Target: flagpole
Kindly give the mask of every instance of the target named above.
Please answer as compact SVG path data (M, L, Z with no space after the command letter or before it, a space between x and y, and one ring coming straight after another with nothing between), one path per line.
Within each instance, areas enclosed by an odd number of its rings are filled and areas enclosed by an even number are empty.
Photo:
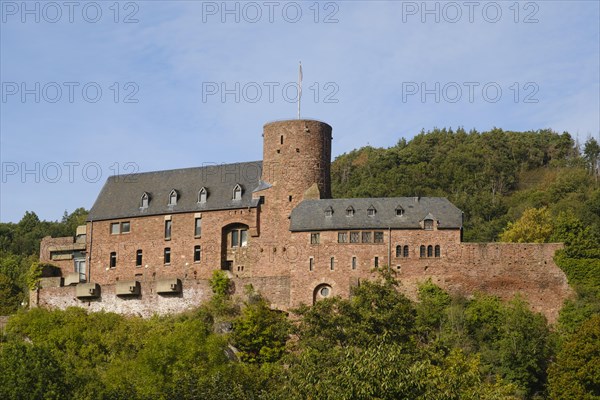
M302 89L302 77L303 79L301 60L299 63L299 67L298 86L298 119L300 120L301 103Z

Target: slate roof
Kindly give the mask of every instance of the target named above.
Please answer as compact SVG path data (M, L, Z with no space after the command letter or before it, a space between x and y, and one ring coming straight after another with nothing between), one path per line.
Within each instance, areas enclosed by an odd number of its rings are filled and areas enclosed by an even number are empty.
M437 229L458 229L462 227L462 219L463 213L446 198L434 197L422 197L417 199L412 197L401 197L399 198L362 198L307 200L301 202L292 210L290 227L290 231L311 231L357 229L421 229L421 221L429 217L440 222ZM350 207L354 207L354 216L346 216L346 210ZM372 205L376 210L374 216L369 216L367 211ZM402 216L396 216L396 207L401 207L404 211ZM328 218L325 212L330 206L333 210L333 214Z
M252 200L252 191L258 187L262 168L262 161L230 164L212 165L201 167L151 172L109 177L103 187L88 215L88 221L102 220L174 213L257 207L258 199ZM237 201L232 200L234 186L239 183L242 188L242 199ZM198 204L198 193L202 186L206 188L208 194L206 203ZM168 205L170 192L174 189L178 192L177 204L173 206ZM148 193L150 200L147 208L141 209L141 198L144 192Z

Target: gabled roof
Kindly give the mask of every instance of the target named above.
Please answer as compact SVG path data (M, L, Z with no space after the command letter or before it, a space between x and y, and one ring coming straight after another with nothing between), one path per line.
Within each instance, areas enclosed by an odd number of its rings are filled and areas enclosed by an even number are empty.
M433 215L439 222L438 229L458 229L462 227L462 211L445 198L435 197L425 197L419 198L404 197L400 198L363 198L307 200L301 202L292 210L290 231L308 231L358 229L421 229L421 222L428 216ZM325 217L324 210L331 206L334 211L332 217ZM399 205L404 209L404 213L401 217L396 215L396 209ZM368 216L367 210L372 206L377 210L374 216ZM345 210L352 206L355 211L353 216L348 216Z
M262 162L252 162L206 166L202 167L160 171L109 177L103 187L88 216L88 220L101 220L173 213L256 207L259 200L252 200L252 192L258 186L262 168ZM243 187L241 201L233 201L233 190L237 183ZM198 193L202 186L206 188L208 194L206 203L198 204ZM177 205L169 206L169 195L172 190L176 190L178 194ZM145 209L141 209L141 198L145 191L149 196L149 206Z

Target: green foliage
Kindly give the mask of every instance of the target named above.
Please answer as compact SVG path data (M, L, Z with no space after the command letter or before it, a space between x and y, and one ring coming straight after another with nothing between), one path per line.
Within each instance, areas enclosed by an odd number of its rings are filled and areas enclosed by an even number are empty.
M538 209L532 208L525 211L519 220L513 223L509 223L507 227L499 237L500 241L506 242L523 243L542 243L547 242L552 235L553 229L551 216L549 210L545 207Z
M576 289L576 297L567 301L562 309L559 317L560 329L567 334L576 332L582 323L595 315L600 313L600 259L576 258L569 257L568 253L565 251L555 255L555 261L565 273L568 279L570 285Z
M301 345L324 350L333 344L344 347L355 345L364 345L374 340L388 342L407 341L414 329L415 312L412 303L404 296L397 291L390 281L379 283L367 281L352 289L352 295L350 299L342 299L337 297L320 300L312 307L304 306L295 311L301 317L301 321L297 327L297 333L301 339Z
M234 320L233 327L232 341L234 346L240 351L239 356L242 361L253 363L259 363L274 362L278 360L283 356L286 344L291 327L284 313L269 309L268 303L262 298L255 298L242 309L241 314L238 318Z
M584 400L600 399L600 314L596 314L588 320L574 333L566 340L556 358L556 362L549 368L549 399L563 399Z
M20 289L11 279L4 274L0 273L0 315L8 315L13 313L18 310L20 301L22 297Z
M34 290L38 288L39 282L42 276L43 266L40 262L34 262L31 266L27 273L26 278L27 287L31 290Z
M503 319L497 344L498 364L498 371L503 378L518 385L531 395L543 393L545 387L548 362L553 352L551 335L545 319L542 315L531 312L522 300L513 300L503 311Z
M600 156L600 145L595 139L590 137L586 142L584 146L584 154L585 158L588 162L593 173L593 171L597 164L598 160Z
M230 294L231 287L232 283L231 281L225 272L221 270L214 270L211 278L209 281L210 286L214 294L218 296L226 296Z
M419 301L416 305L416 323L417 329L423 337L424 342L432 342L439 337L442 325L446 318L446 311L451 303L451 299L449 295L440 288L432 283L430 279L422 284L418 288Z
M65 377L65 372L58 360L47 347L20 342L0 343L0 393L0 398L7 400L18 400L37 399L52 400L69 399L70 388Z

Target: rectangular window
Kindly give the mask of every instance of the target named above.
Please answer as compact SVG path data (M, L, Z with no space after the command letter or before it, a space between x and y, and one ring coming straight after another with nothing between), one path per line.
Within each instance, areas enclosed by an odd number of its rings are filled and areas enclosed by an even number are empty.
M351 264L352 269L355 270L357 266L357 259L356 257L352 257Z
M120 232L120 224L118 223L111 223L110 226L110 230L111 234L119 234Z
M166 222L165 220L165 238L166 240L170 240L171 238L172 222L171 220L167 220Z
M371 243L371 232L362 232L362 243Z
M320 242L320 233L311 233L311 238L310 236L311 244L319 244Z
M130 231L130 222L128 221L121 223L121 233L129 233Z
M428 219L424 221L424 229L427 230L433 230L433 223L434 221L430 219Z
M384 236L383 232L374 232L374 242L377 243L383 243L384 241Z
M239 245L239 230L233 230L231 234L231 246L234 247L238 247Z
M194 235L195 237L199 237L201 236L201 232L202 220L201 218L195 218L195 224Z
M109 262L110 268L114 268L116 267L117 259L116 252L111 252L110 255L110 260Z
M310 257L312 258L309 258L309 271L313 271L314 269L314 258Z
M376 256L374 259L374 267L377 268L379 267L379 257Z
M200 262L201 260L201 247L200 245L196 245L195 247L194 245L194 262Z
M240 231L240 244L242 247L246 247L247 245L247 243L248 231L244 229Z
M348 232L338 232L338 243L347 243Z
M359 243L360 241L360 237L359 232L351 232L350 235L350 243Z
M140 249L141 250L137 250L136 255L136 266L138 267L142 266L143 256L142 250Z
M336 258L332 257L330 259L330 270L332 270L333 272L335 264L335 259Z
M171 258L171 250L169 247L165 247L167 248L164 248L164 264L170 264Z

